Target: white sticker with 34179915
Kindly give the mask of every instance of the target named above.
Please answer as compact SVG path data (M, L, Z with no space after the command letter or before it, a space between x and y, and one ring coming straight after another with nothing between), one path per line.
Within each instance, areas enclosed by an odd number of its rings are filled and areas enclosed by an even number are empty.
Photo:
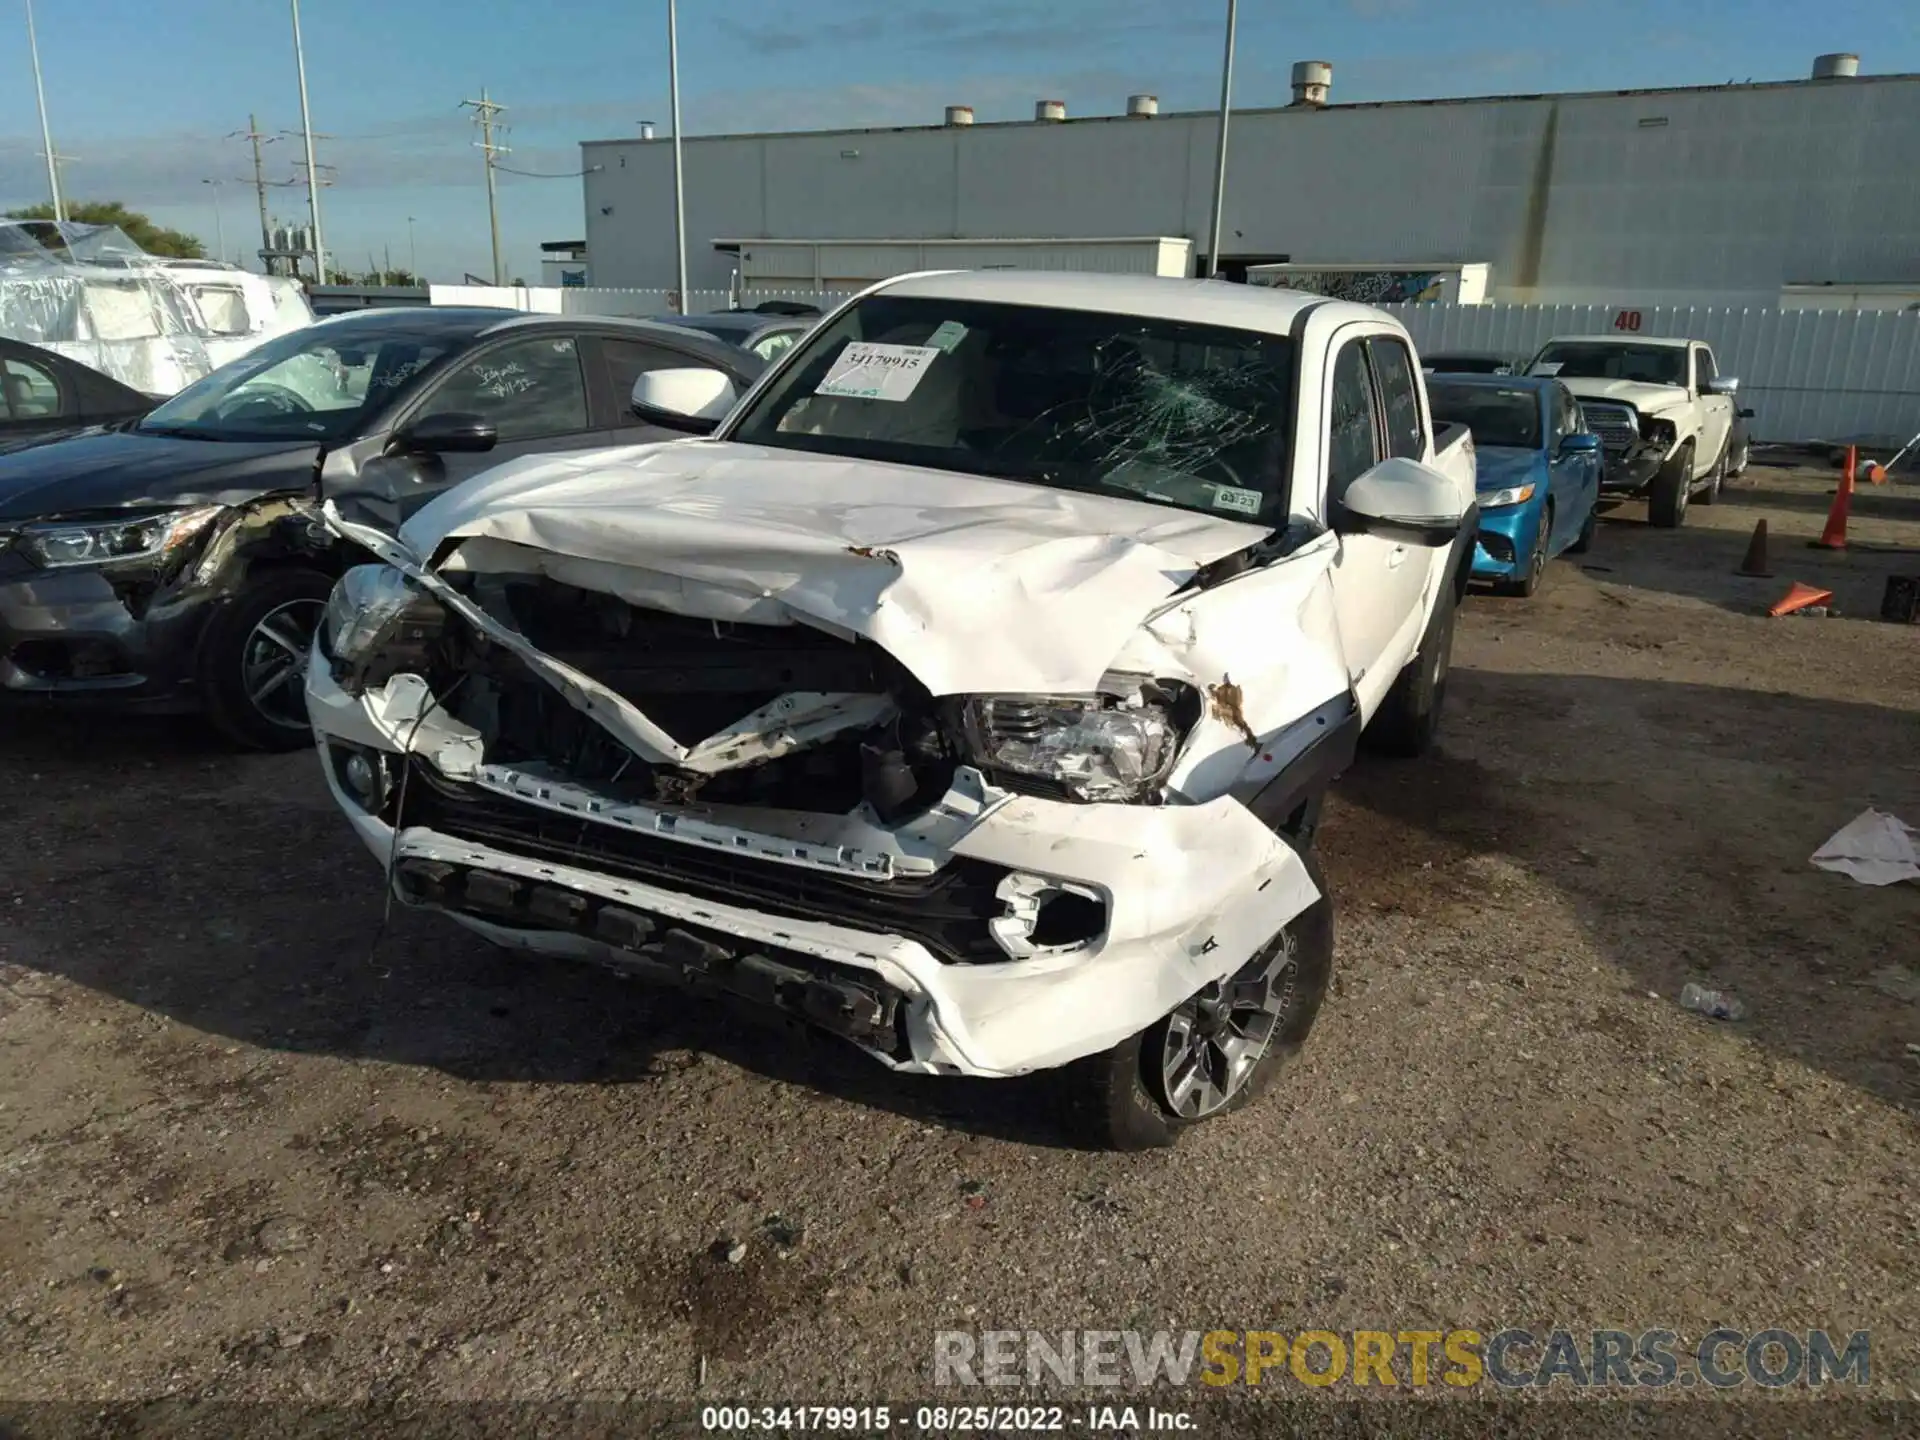
M902 402L909 398L934 360L943 352L931 346L896 345L873 342L850 342L832 363L815 394Z

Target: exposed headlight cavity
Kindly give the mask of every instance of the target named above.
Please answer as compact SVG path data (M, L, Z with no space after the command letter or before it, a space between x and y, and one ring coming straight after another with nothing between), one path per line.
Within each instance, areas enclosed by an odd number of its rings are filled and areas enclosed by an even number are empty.
M401 571L385 564L369 564L349 568L333 588L323 622L323 644L326 653L335 660L349 665L361 662L395 631L412 606L420 605L438 611L437 603L416 589Z
M974 763L998 777L1025 777L1087 802L1135 802L1156 797L1198 712L1197 698L1188 686L1133 676L1108 676L1097 693L1078 695L996 695L969 697L962 718L966 747Z

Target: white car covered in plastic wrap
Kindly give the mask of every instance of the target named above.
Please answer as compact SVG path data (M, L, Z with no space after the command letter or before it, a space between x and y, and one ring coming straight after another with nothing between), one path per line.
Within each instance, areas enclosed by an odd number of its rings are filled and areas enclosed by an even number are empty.
M1383 751L1416 755L1432 742L1475 531L1473 452L1464 429L1434 435L1414 348L1392 317L1356 304L1209 282L1004 272L902 276L849 301L739 398L715 371L642 370L635 408L705 438L513 461L433 499L393 535L355 519L351 492L326 495L329 524L379 558L342 578L308 670L308 701L329 786L403 901L438 909L498 944L598 961L793 1012L903 1071L1004 1077L1063 1066L1110 1144L1151 1146L1256 1094L1301 1046L1330 982L1332 911L1311 845L1323 793L1365 734Z

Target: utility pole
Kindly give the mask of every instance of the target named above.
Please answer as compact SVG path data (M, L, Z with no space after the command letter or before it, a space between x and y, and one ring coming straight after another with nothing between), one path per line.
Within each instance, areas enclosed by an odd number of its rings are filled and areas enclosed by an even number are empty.
M501 287L505 284L498 216L495 169L497 156L511 152L507 147L494 144L494 117L506 108L490 100L487 90L483 85L479 101L463 100L460 106L472 109L482 137L477 146L483 150L491 236L494 286Z
M262 143L272 143L274 137L259 132L256 115L250 114L248 128L244 131L232 132L228 138L243 138L251 141L253 177L251 182L256 191L261 231L261 248L263 252L273 249L266 193L267 183L264 178L261 149ZM271 273L271 269L263 257L262 263Z
M678 81L677 46L677 13L676 0L668 0L669 77L673 151L674 203L678 289L676 310L684 316L688 312L688 307L682 147L682 128Z
M1217 275L1225 188L1232 71L1234 56L1237 9L1237 0L1228 0L1217 145L1213 206L1207 260L1207 274L1209 279Z
M201 183L214 187L213 191L216 222L217 251L216 258L222 262L226 261L227 255L224 237L224 227L221 202L221 188L224 182L218 179L203 179Z
M417 285L420 278L417 259L417 248L414 229L415 218L410 215L407 217L409 252L409 274Z
M314 136L310 116L303 47L299 17L299 0L290 0L301 112L301 123L306 155L306 177L317 285L327 284L327 270L318 193L320 181L314 150Z
M47 170L54 219L57 223L66 221L66 210L58 172L58 159L51 138L33 15L32 0L26 0L26 15L28 36Z

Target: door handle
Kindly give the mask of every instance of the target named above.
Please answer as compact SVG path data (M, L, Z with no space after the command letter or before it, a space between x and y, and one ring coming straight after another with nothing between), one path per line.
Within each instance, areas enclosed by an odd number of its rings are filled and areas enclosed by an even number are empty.
M1388 555L1387 564L1389 569L1397 568L1403 564L1408 554L1408 548L1403 545L1396 545Z

